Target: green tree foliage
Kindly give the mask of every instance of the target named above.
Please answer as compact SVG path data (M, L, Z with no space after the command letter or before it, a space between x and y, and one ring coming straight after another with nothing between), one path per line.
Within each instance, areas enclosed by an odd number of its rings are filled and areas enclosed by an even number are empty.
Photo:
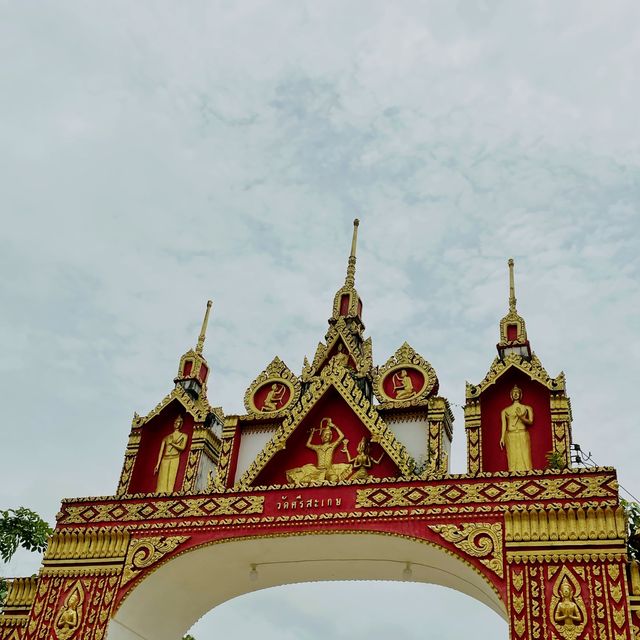
M192 635L188 634L184 636L182 640L195 640L195 639Z
M19 546L31 551L43 551L46 547L48 539L52 532L51 527L32 510L23 507L16 509L0 510L0 559L5 563L10 561ZM0 607L4 601L7 591L7 582L0 577Z
M628 553L631 558L640 561L640 505L636 502L632 502L621 499L621 503L626 512L628 527Z

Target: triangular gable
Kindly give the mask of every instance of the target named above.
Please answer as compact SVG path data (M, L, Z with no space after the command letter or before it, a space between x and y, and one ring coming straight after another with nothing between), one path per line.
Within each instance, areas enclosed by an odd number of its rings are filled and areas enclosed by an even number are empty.
M206 419L209 413L213 412L222 424L223 418L221 409L217 408L215 409L210 406L203 393L198 400L194 400L181 386L177 385L160 403L145 416L141 416L135 413L132 424L133 428L139 428L161 413L171 402L175 400L181 404L186 413L192 416L195 423L203 423Z
M349 330L343 317L340 317L330 328L325 337L326 343L319 343L311 366L306 361L302 376L303 380L307 381L312 377L318 374L334 354L340 342L344 345L344 349L356 365L356 369L360 375L368 373L372 367L372 345L370 337L360 347L354 336Z
M515 368L552 391L559 392L565 392L565 378L562 372L554 379L548 374L535 354L532 354L531 358L527 359L517 354L509 354L502 360L496 356L485 378L478 385L473 385L468 382L466 384L466 398L472 398L477 397L488 388L493 385L510 369Z
M364 396L349 373L343 368L329 363L322 371L320 375L312 381L311 385L274 435L240 479L238 485L244 488L251 486L274 456L286 448L288 439L330 389L334 389L354 413L371 435L371 439L378 444L394 463L402 476L410 477L412 472L409 462L410 457L404 445L399 442L373 406Z

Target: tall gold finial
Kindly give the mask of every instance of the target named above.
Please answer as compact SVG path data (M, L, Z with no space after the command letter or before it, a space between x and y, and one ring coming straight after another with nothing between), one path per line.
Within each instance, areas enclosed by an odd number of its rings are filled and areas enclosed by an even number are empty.
M508 259L509 273L510 292L509 299L509 307L510 311L516 311L516 299L515 295L514 272L514 262L513 258Z
M355 287L355 274L356 254L357 236L359 221L356 217L353 222L353 232L350 256L348 262L347 274L345 281L345 286L351 287Z
M207 306L200 333L195 351L199 354L203 353L202 352L205 339L209 316L212 305L212 300L207 300Z

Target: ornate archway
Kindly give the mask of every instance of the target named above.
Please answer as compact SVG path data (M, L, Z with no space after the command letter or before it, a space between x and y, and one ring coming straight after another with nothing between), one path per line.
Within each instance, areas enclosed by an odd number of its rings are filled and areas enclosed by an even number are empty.
M355 288L356 223L345 284L336 294L325 340L298 376L276 357L248 388L245 397L246 414L226 416L206 399L209 367L202 353L210 303L196 347L182 356L174 388L147 416L134 416L119 486L114 496L64 500L38 577L14 580L0 622L0 640L176 638L215 604L255 589L301 581L336 579L408 579L447 585L482 601L508 620L511 639L632 640L640 606L640 574L626 554L627 529L613 468L571 469L571 412L562 374L552 379L530 349L524 321L517 313L511 260L509 313L501 320L498 354L482 383L466 385L467 474L455 475L448 472L453 419L447 400L439 395L435 369L405 342L383 366L373 366L371 338L364 339L361 300Z

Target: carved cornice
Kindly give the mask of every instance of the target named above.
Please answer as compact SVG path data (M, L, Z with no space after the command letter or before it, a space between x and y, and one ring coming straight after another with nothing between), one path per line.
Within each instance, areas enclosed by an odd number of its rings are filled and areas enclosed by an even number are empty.
M285 363L276 356L266 368L251 383L245 393L244 398L244 405L249 415L261 418L275 419L284 415L298 400L300 396L301 386L300 379L292 373ZM256 407L253 401L254 395L258 389L271 381L278 382L287 386L290 392L290 396L286 404L280 409L276 411L263 411Z
M375 409L358 388L353 378L344 367L329 362L318 377L314 379L300 401L292 410L274 435L240 479L239 487L249 487L255 480L260 472L274 455L285 448L288 438L330 387L334 387L370 432L373 440L379 444L397 465L401 474L408 477L412 474L409 465L409 456L404 445L399 442Z
M466 384L466 396L467 400L474 399L480 396L487 388L496 383L505 372L512 368L516 368L552 391L557 392L565 392L565 378L562 372L554 379L548 374L535 354L528 359L516 354L509 354L502 359L495 358L486 376L478 385L474 385L468 382Z
M438 391L438 380L434 368L405 341L382 367L378 367L374 370L373 381L374 394L381 408L401 408L418 407L426 404L428 397ZM383 382L387 374L396 369L400 369L405 366L414 368L420 371L424 377L424 386L416 396L405 400L395 400L387 396L383 389Z
M45 566L60 563L58 562L78 559L85 559L116 562L124 558L129 544L129 532L122 529L113 528L107 529L94 528L90 529L55 531L52 535L44 557Z

